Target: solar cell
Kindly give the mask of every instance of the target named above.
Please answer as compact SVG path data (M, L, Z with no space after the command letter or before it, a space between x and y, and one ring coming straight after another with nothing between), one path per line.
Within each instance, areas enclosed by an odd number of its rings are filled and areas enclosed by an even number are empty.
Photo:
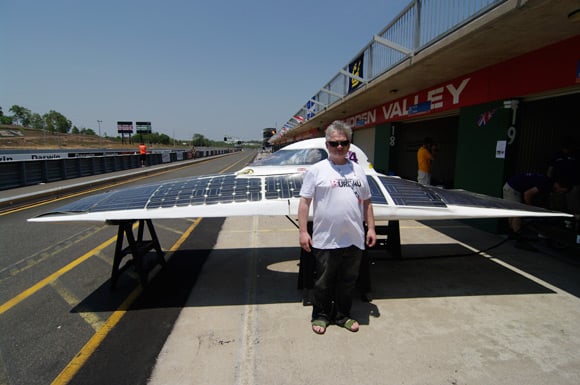
M446 207L445 201L444 203L439 196L438 196L429 189L417 183L403 179L385 177L381 176L379 179L393 200L396 205L403 206L439 207Z

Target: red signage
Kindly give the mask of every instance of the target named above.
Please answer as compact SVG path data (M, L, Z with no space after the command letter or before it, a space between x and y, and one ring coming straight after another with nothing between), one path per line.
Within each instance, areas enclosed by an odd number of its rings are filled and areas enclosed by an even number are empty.
M357 128L371 126L387 122L406 120L417 116L438 113L462 107L533 94L572 86L576 84L578 65L580 58L580 35L572 38L524 55L486 68L404 97L372 108L347 118L346 122Z

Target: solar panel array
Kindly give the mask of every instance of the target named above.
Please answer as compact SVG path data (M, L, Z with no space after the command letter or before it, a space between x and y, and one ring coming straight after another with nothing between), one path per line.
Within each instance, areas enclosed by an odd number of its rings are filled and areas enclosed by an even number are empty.
M199 177L181 180L176 182L163 184L151 197L147 205L148 209L159 208L176 207L194 205L210 205L220 203L231 203L236 202L259 201L262 199L261 187L261 177L237 177L233 174Z
M240 202L258 202L262 200L290 199L299 198L303 175L299 174L268 176L254 176L227 174L186 178L163 183L140 186L91 196L56 209L55 213L95 212L138 209L149 209L235 203ZM499 208L508 208L506 201L463 191L445 190L430 186L423 186L415 182L402 179L383 176L367 176L372 196L371 201L375 204L387 205L388 202L381 189L381 183L397 206L432 207L445 207L449 204L465 206Z
M140 209L144 207L151 196L159 187L159 185L149 185L108 192L87 197L56 209L55 212L66 213L89 212L98 212L118 210Z
M474 207L482 207L500 209L517 209L526 211L541 212L546 212L546 209L536 206L505 200L501 198L484 195L462 190L448 190L440 189L436 192L443 200L449 204Z
M371 194L371 202L374 204L378 204L387 205L388 203L386 198L383 194L377 182L373 177L367 176L368 181Z
M393 200L396 205L405 206L436 207L446 207L446 204L442 200L433 190L433 189L414 182L403 179L396 178L392 178L381 176L379 179Z
M295 174L291 175L284 175L265 177L265 199L278 199L299 198L299 194L302 184L303 178L302 174Z

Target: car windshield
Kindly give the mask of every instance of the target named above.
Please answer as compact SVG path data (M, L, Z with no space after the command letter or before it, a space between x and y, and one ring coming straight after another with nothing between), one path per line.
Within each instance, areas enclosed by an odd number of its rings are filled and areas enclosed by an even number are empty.
M311 148L307 149L281 150L275 152L268 156L251 164L254 166L273 166L296 165L311 165L321 160L325 159L329 156L325 150L318 148Z

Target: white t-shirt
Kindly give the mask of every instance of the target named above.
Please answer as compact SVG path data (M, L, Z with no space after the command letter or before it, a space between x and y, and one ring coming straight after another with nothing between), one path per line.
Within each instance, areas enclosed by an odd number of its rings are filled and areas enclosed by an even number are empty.
M361 166L349 160L345 165L336 165L329 159L325 159L310 167L305 174L301 189L300 196L313 199L313 247L320 249L331 249L347 247L353 245L364 250L365 238L363 225L364 217L364 210L363 201L369 199L371 195L366 176Z

